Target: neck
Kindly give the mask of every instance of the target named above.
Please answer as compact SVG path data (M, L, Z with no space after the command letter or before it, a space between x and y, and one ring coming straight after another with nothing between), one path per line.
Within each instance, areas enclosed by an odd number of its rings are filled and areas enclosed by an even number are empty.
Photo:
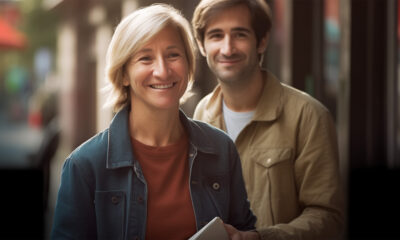
M147 145L152 146L166 146L173 143L178 141L183 133L184 130L179 118L179 111L178 109L172 112L171 110L165 110L157 111L153 109L144 108L140 108L137 106L132 106L129 116L130 135L135 139Z
M233 85L228 83L219 82L222 90L224 101L227 107L232 110L238 112L244 112L251 111L255 109L262 94L264 85L263 74L261 70L257 70L247 81L241 81L244 83L240 85Z

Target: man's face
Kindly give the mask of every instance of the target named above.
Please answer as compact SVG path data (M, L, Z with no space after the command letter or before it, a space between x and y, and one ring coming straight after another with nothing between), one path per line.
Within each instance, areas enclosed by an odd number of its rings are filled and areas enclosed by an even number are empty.
M259 63L258 54L262 53L264 49L263 43L257 47L256 37L251 24L251 19L249 9L243 5L239 5L220 11L211 18L205 28L203 45L199 44L203 55L207 58L208 65L213 72L222 83L231 84L243 82L247 81L259 67Z

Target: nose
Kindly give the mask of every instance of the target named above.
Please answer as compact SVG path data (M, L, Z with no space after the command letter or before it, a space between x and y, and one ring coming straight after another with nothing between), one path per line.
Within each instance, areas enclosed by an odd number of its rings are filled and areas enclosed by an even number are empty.
M226 36L223 41L222 44L221 53L226 56L229 56L233 54L234 49L232 40L230 36Z
M167 63L163 57L158 57L154 65L153 74L155 77L160 79L161 80L165 80L168 78L169 72L168 64Z

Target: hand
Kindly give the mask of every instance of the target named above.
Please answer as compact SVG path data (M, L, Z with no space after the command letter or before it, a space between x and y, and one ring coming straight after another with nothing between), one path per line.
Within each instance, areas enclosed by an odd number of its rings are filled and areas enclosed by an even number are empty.
M224 226L231 240L261 240L260 236L257 232L249 231L240 231L231 225L227 224L224 224Z

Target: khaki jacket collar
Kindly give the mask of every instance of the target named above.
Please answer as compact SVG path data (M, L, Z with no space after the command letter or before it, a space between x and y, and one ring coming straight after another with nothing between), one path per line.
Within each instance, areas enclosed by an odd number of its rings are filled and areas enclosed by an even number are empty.
M263 79L265 83L264 86L263 92L257 105L255 114L253 118L254 121L272 121L278 118L282 112L283 106L283 88L281 84L277 78L269 71L263 70Z
M222 92L220 85L221 84L218 84L211 94L210 99L207 104L205 110L206 108L206 114L208 118L207 122L214 126L223 130L224 131L226 131L226 127L223 119L222 110L222 101L223 97Z
M272 121L278 118L282 112L283 106L283 88L281 84L277 78L270 72L266 70L262 70L263 75L263 79L265 82L263 92L257 105L255 115L254 113L253 121ZM211 124L220 128L226 130L223 118L222 111L222 104L223 94L220 85L218 84L212 93L206 107L208 114L208 118Z

